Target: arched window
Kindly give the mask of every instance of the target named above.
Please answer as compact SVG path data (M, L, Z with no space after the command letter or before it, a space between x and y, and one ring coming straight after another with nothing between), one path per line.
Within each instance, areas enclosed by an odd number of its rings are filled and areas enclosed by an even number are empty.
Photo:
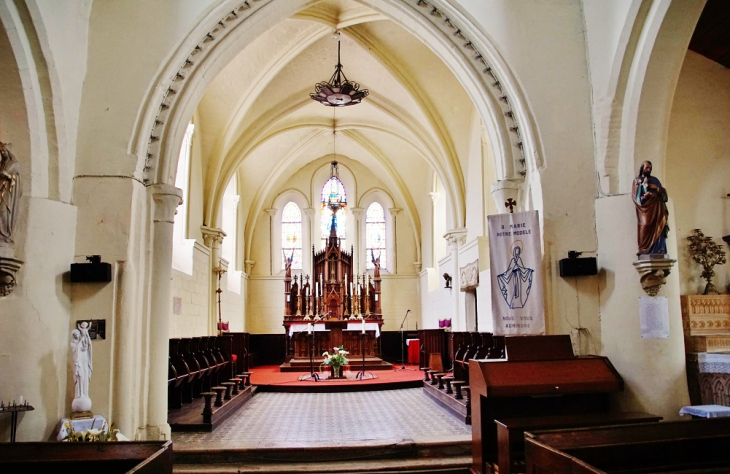
M373 258L380 258L380 268L387 268L386 235L384 208L378 203L374 202L367 208L365 225L366 231L366 253L365 257L367 270L375 267L372 262Z
M301 212L299 208L295 203L290 201L284 208L282 214L281 238L282 246L282 257L281 264L283 270L286 265L285 259L293 256L291 269L302 269L302 225Z
M321 195L323 206L321 213L321 231L322 247L324 247L329 236L332 218L332 211L328 203L341 203L340 210L337 211L335 220L337 231L337 236L341 239L343 247L345 245L346 235L346 193L343 184L338 178L333 176L323 186Z

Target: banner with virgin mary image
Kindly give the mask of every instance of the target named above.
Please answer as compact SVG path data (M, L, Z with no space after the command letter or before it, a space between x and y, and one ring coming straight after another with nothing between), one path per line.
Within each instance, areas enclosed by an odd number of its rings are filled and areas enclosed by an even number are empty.
M495 335L534 335L545 334L542 273L541 266L542 256L538 210L520 213L492 215L488 216L488 223L492 301L492 310Z

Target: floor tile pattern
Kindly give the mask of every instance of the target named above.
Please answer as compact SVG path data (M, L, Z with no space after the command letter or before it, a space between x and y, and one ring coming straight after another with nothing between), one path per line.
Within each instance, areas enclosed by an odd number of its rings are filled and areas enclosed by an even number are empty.
M246 448L274 446L331 446L334 442L350 445L418 439L441 440L471 437L471 427L460 422L424 394L420 388L410 389L364 392L324 393L258 393L235 414L212 433L173 433L173 442L178 448L209 447Z

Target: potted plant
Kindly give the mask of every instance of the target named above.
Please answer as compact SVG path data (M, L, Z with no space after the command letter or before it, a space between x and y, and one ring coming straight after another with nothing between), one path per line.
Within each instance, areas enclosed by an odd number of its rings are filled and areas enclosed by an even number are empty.
M711 281L715 274L713 267L716 265L726 264L726 258L725 253L719 245L713 241L713 237L705 236L700 229L694 229L693 234L688 237L690 254L693 260L702 265L703 271L701 275L707 282L703 295L707 295L711 293L719 294Z
M342 344L338 347L334 347L331 355L327 350L322 354L324 357L324 361L320 365L320 371L322 370L322 366L330 366L333 378L342 378L341 371L342 366L350 364L346 356L350 353L344 350Z

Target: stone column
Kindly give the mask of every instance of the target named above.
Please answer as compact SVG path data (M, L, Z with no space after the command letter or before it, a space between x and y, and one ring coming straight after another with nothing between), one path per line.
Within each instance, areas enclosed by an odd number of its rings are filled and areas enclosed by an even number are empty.
M461 314L461 293L459 292L460 286L460 271L459 249L466 243L467 229L463 228L451 229L443 236L448 242L451 248L453 266L452 277L452 287L455 291L454 304L454 320L459 322L459 330L468 330L470 328L462 327Z
M353 244L354 250L355 255L353 255L353 259L356 266L354 270L354 274L359 274L361 260L363 252L360 246L361 237L362 219L365 209L363 208L357 208L355 207L351 209L355 222L355 236Z
M209 318L209 335L218 335L217 324L218 317L217 312L216 290L218 283L218 275L217 270L220 266L221 252L221 245L226 234L222 229L201 226L201 231L204 240L204 244L211 249L210 255L209 274Z
M151 301L150 308L149 335L149 375L148 412L145 433L146 439L170 439L171 431L167 419L167 399L169 319L171 312L172 245L174 216L176 208L182 203L182 190L168 184L159 184L148 187L148 192L152 194L154 205L151 277L150 292Z
M273 265L274 245L273 220L277 213L278 209L274 208L264 209L264 210L269 216L269 229L270 259L269 263L270 275L273 275L274 263Z
M399 208L389 208L388 210L392 217L393 225L393 232L392 255L391 259L392 263L392 273L395 274L397 273L397 214L402 210Z

